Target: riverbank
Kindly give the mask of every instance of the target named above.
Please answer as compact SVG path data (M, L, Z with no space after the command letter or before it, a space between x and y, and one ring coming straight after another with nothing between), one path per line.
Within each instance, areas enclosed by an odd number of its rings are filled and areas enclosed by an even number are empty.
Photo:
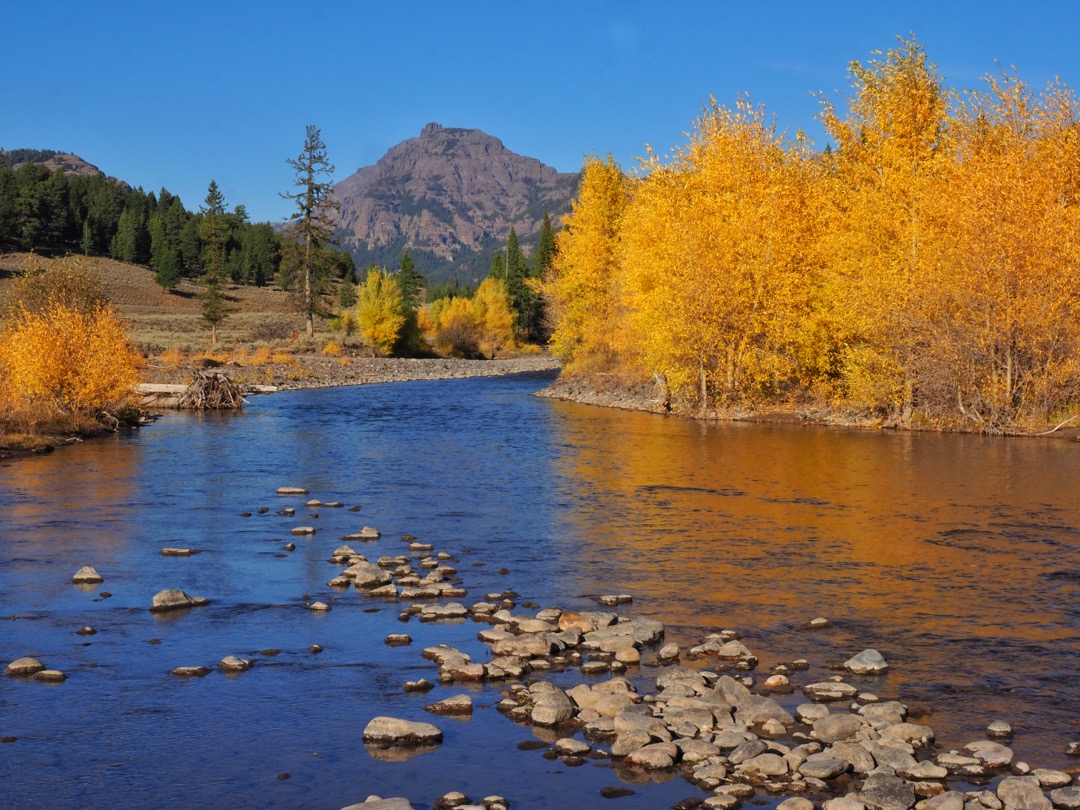
M280 390L290 390L413 381L493 376L558 370L560 363L548 354L533 354L487 360L472 360L452 358L372 358L356 357L340 358L309 354L292 354L273 362L258 364L242 361L231 361L215 366L239 384L275 386ZM188 364L175 367L165 367L151 361L143 371L141 381L149 383L185 383L190 381L193 367L206 367L205 363Z
M785 424L847 428L859 430L900 430L930 432L979 433L975 430L947 429L927 424L907 427L862 413L823 406L799 406L763 409L744 408L710 409L705 413L672 407L659 385L652 381L627 382L613 374L561 376L549 386L535 395L539 397L628 410L670 415L697 420ZM1048 425L1041 429L1028 432L1010 432L1004 435L1050 438L1080 442L1080 427L1073 423L1058 426Z

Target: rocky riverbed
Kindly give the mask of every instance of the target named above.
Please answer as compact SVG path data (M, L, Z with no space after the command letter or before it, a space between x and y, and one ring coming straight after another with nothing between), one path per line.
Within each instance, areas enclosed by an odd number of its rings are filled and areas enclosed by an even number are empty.
M916 714L901 695L877 694L865 685L891 668L877 649L836 650L835 661L823 670L795 657L762 671L752 643L733 628L703 635L696 643L681 647L665 640L665 626L655 618L634 614L632 593L593 593L594 609L566 609L523 601L512 588L471 595L464 566L497 565L499 560L473 560L438 549L436 542L404 534L391 554L379 529L366 526L341 538L328 554L325 592L307 595L304 606L319 613L355 599L396 608L404 630L413 621L435 628L472 622L485 652L480 657L448 644L429 644L414 653L431 678L401 679L398 689L422 695L439 681L445 689L498 691L496 705L478 705L466 690L424 706L432 716L469 719L477 712L498 711L511 723L531 730L536 738L519 756L541 756L569 767L606 763L625 784L647 794L649 782L680 777L698 792L676 806L732 809L746 803L778 802L783 810L1070 810L1080 807L1080 789L1074 783L1076 769L1056 770L1017 760L1008 744L1013 732L1008 718L988 717L985 736L956 749L939 747L925 708ZM384 762L406 762L445 743L440 724L380 715L364 719L362 740L370 757ZM171 674L179 680L205 677L215 669L239 678L278 653L269 649L257 656L229 655L215 663L177 660ZM287 502L275 514L289 523L299 521L297 510L317 525L319 510L348 510L342 502L320 500L299 487L281 487L276 497ZM67 675L28 654L5 666L9 678L63 684ZM193 597L176 588L164 588L146 608L176 615L209 603L216 595ZM513 796L474 798L452 791L434 806L497 809L513 806ZM370 796L348 810L408 810L416 807L411 798ZM89 561L69 578L78 587L99 587L106 579ZM833 623L824 616L805 621L803 633L828 633ZM387 647L410 647L413 637L404 631L386 636ZM629 787L603 789L609 799L634 793ZM302 537L317 538L318 526L298 525ZM268 514L270 507L261 506L242 515ZM296 548L288 542L279 557ZM89 625L79 635L94 635ZM1066 753L1080 753L1080 743Z

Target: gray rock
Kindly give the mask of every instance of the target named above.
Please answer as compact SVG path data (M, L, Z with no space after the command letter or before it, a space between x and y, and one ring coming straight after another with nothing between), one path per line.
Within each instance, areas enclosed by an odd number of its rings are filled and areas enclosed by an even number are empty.
M19 677L24 676L31 676L46 669L45 665L37 659L32 657L22 657L10 663L6 666L4 671L6 675Z
M907 810L915 804L915 792L912 784L896 780L898 781L863 790L858 794L858 798L869 810Z
M813 736L826 744L830 744L855 738L856 734L865 728L865 721L858 716L847 714L831 714L818 720L813 723Z
M1019 777L1010 776L1005 778L998 784L996 794L999 799L1003 802L1007 810L1051 810L1052 804L1043 793L1037 780L1031 776Z
M91 566L82 566L72 577L72 582L78 584L94 584L104 582L104 578Z
M154 597L149 611L153 612L164 612L209 604L209 600L201 597L193 597L178 589L168 589L158 592Z
M876 649L866 649L844 663L844 668L853 673L862 675L871 674L882 674L888 670L888 665L883 656Z
M331 610L331 606L323 601L317 601L307 606L310 610L318 612L325 612Z
M768 748L768 744L764 741L756 739L752 739L743 742L730 753L727 760L733 765L739 765L766 752Z
M809 725L813 725L816 721L828 716L831 713L828 707L819 703L808 703L804 704L800 704L795 710L796 719L800 722Z
M955 791L947 791L938 795L919 802L917 806L918 810L963 810L965 804L965 800L963 795Z
M58 670L48 669L44 669L33 674L33 679L41 682L52 683L60 683L66 680L66 674Z
M1063 810L1080 810L1080 788L1076 787L1065 787L1056 789L1050 791L1050 798L1054 806Z
M557 648L549 633L540 633L506 637L497 640L492 646L492 653L497 656L512 655L527 658L548 656L555 652Z
M670 768L674 766L678 753L677 747L672 742L661 742L646 745L626 755L624 760L625 764L651 770L657 770Z
M1066 772L1042 768L1033 770L1031 775L1035 777L1043 789L1051 789L1062 788L1068 786L1072 783L1072 777Z
M829 701L850 700L858 694L858 689L850 684L839 682L820 682L806 685L802 688L804 694L812 700L825 702Z
M778 804L776 810L814 810L814 805L812 801L802 797L791 797Z
M809 757L802 763L798 769L801 775L825 780L834 778L848 771L852 764L845 760L824 754L817 754Z
M182 666L171 669L171 674L177 677L203 677L211 672L210 667L200 666Z
M995 720L988 725L987 730L988 736L995 738L1010 738L1013 734L1013 730L1011 726L1008 722L1001 720Z
M823 753L833 758L845 760L851 764L853 772L857 774L866 774L873 770L877 765L875 758L861 743L851 742L840 742L832 745Z
M789 771L789 765L783 757L774 753L763 753L744 762L737 767L739 771L745 773L752 773L762 776L785 776Z
M230 655L222 659L218 665L221 670L227 672L241 672L249 670L255 663L254 659L245 659L235 656Z
M311 526L297 526L290 530L291 534L296 535L312 535L316 533L317 529Z
M930 726L905 722L885 727L880 733L882 739L900 740L915 746L927 745L934 740L934 732Z
M471 715L473 712L473 702L471 697L464 694L454 696L424 707L425 710L431 713L439 715L462 716Z
M776 701L768 697L751 694L737 704L735 715L737 721L748 726L761 725L773 720L787 729L795 725L794 718Z
M897 769L897 773L903 777L917 781L932 780L942 780L947 778L948 774L948 769L929 761L917 762L915 766L907 768Z
M278 495L304 495L309 494L307 489L299 487L285 486L281 486L276 491Z
M612 755L616 757L624 757L652 743L652 737L647 730L639 729L635 729L622 733L620 733L613 742L610 750Z
M915 767L917 763L913 755L914 748L900 741L877 740L879 741L865 741L861 744L873 757L879 767L885 767L897 772Z
M658 661L669 661L679 659L680 651L678 645L674 643L668 643L661 647L657 654Z
M432 724L382 716L378 716L372 719L363 731L362 738L364 742L397 746L407 746L424 745L442 742L443 732Z
M987 768L1005 768L1012 762L1014 754L1011 749L998 743L986 740L969 743L963 748L975 757Z
M558 754L562 756L583 756L591 752L592 748L588 743L572 738L561 738L555 742L555 749Z
M845 796L827 800L822 805L823 810L865 810L865 805L859 800L855 794L849 794Z
M341 810L416 810L411 802L405 798L395 798L383 799L377 796L369 796L363 803L350 805Z
M534 704L531 713L532 722L536 725L545 726L553 726L571 719L574 713L574 707L572 702L565 692L553 686L549 691L541 695Z

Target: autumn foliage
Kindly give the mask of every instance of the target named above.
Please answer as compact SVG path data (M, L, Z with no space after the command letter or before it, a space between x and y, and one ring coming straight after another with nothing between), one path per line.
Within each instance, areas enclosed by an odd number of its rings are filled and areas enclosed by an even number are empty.
M1038 94L1009 72L989 77L980 91L949 92L917 42L900 40L898 47L867 63L850 65L851 89L841 106L823 100L821 118L833 144L817 152L802 135L785 136L760 106L741 98L732 109L712 102L696 122L688 143L665 161L651 154L638 174L628 177L611 159L587 161L579 197L558 238L558 253L543 288L555 317L551 348L566 361L568 372L597 370L658 380L678 408L708 410L824 403L907 427L920 424L1003 432L1043 426L1080 409L1080 112L1074 93L1058 84Z
M71 258L50 268L30 270L13 283L3 309L3 321L0 336L0 414L10 429L71 429L102 419L113 423L123 410L134 404L134 388L142 358L130 345L125 326L107 303L102 288Z

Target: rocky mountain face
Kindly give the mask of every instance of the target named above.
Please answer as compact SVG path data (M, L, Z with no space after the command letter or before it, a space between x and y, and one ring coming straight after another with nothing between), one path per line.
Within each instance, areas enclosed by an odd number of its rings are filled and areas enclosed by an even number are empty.
M476 129L446 128L431 122L418 136L392 147L375 165L364 167L336 185L335 192L341 205L338 235L343 246L352 253L361 271L371 262L394 269L407 248L416 266L434 284L456 277L465 284L485 276L494 251L502 248L512 225L527 252L535 242L545 212L556 222L570 210L570 202L577 190L579 173L561 173L537 160L511 152L499 140Z
M39 163L46 167L50 172L59 169L68 175L90 176L103 174L100 169L76 155L47 150L16 149L4 152L0 150L0 160L10 168L15 169L26 163Z

